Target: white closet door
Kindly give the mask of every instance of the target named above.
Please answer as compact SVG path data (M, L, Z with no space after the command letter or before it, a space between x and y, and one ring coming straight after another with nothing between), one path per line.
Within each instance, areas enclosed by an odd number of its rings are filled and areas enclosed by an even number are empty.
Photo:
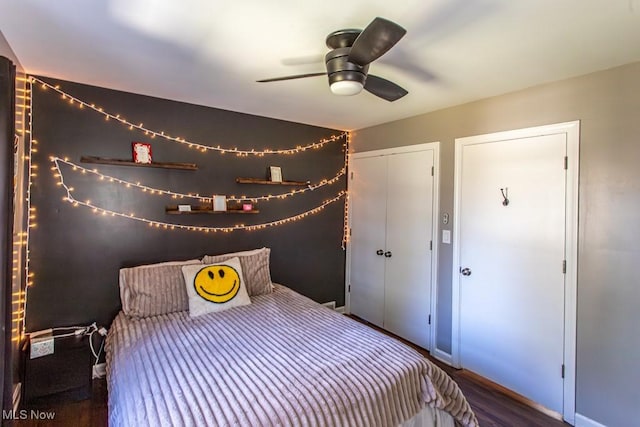
M462 159L460 197L460 265L465 271L461 272L460 299L460 354L462 366L504 386L556 412L563 412L563 381L562 374L564 335L564 297L565 277L562 270L565 244L565 198L566 172L563 166L566 149L565 134L557 134L465 145L461 149ZM504 205L502 191L509 202Z
M428 317L430 313L431 299L432 260L430 244L433 224L433 179L431 172L434 161L433 150L389 155L388 158L387 181L387 205L386 252L391 256L386 258L384 328L424 348L429 348L430 338L430 327L428 323Z
M384 314L384 271L385 267L384 256L378 254L384 250L385 240L386 206L386 179L387 161L385 157L354 158L350 167L354 177L350 180L350 212L352 233L351 237L350 312L378 326L383 326Z

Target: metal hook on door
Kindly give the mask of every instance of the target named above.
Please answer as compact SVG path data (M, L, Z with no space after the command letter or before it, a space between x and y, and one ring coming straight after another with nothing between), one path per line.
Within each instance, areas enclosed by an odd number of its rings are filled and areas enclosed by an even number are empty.
M503 201L502 204L503 206L507 206L509 205L508 192L508 188L506 187L504 188L500 188L501 193L503 197Z

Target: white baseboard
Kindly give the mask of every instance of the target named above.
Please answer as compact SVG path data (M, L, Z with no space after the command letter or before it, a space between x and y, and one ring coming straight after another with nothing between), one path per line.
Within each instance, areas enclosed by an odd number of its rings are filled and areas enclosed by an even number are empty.
M106 376L106 363L101 363L93 366L93 373L92 377L93 379L98 378L102 378Z
M13 408L14 412L17 411L20 403L21 397L21 383L17 383L14 387L13 394Z
M339 313L344 314L345 314L345 306L339 306L341 307L336 307L334 310Z
M452 355L445 352L436 348L436 349L430 352L430 355L436 359L450 366L453 366L453 362Z
M606 425L597 422L587 417L580 414L576 413L575 418L575 427L606 427Z

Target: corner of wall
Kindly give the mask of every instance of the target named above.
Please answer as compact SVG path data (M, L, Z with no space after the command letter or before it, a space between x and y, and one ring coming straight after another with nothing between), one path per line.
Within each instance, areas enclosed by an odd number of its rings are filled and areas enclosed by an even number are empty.
M0 33L0 56L4 56L11 60L16 66L17 72L24 72L24 69L18 58L6 39L1 30Z
M607 426L591 419L583 415L576 413L575 418L575 427L607 427Z

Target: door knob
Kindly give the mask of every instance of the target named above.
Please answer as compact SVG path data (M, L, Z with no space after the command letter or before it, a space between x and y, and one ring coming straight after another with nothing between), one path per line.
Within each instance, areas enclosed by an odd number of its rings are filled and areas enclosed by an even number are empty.
M471 269L467 268L464 268L460 270L460 271L463 276L470 276L472 272Z
M380 249L376 251L376 254L380 256L382 256L384 253L385 252L381 249Z
M384 253L384 256L388 258L392 257L392 252L390 251L388 251Z

